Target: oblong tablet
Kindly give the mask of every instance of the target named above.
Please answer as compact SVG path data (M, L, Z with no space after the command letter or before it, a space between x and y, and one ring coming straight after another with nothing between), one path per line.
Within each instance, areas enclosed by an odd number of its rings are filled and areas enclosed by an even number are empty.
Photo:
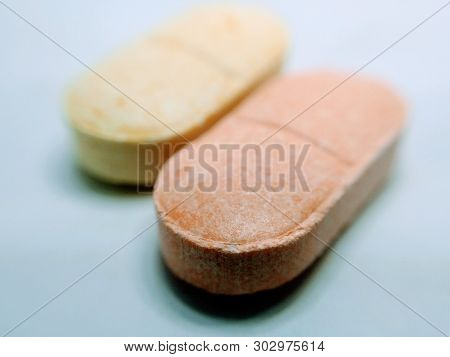
M155 166L164 161L176 145L161 147L165 143L177 144L193 138L203 131L261 81L279 68L286 45L284 30L276 20L262 11L252 8L208 7L192 11L125 48L80 78L69 91L66 102L67 113L76 134L79 159L83 167L94 176L115 183L152 185L158 168L149 172L144 153L153 150L164 156Z
M292 279L305 269L323 252L338 233L355 215L386 177L404 121L405 112L402 100L386 86L370 79L352 78L346 81L346 75L329 72L318 72L309 74L281 77L268 82L208 132L170 158L163 167L155 187L154 200L160 220L160 237L163 256L169 268L180 278L196 286L214 293L231 294L244 294L277 287ZM300 160L301 171L288 160L265 160L275 152L278 159L282 156ZM263 159L245 152L250 147L257 154L259 147ZM251 186L251 181L264 184ZM288 126L282 125L294 119Z

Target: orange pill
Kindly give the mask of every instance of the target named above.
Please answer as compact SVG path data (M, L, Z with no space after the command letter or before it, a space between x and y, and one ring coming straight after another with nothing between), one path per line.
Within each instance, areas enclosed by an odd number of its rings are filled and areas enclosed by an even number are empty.
M238 107L210 130L168 160L159 174L155 188L154 200L159 218L160 238L164 261L175 275L196 286L211 292L231 295L250 293L277 287L291 280L308 267L329 245L338 234L355 216L387 177L404 122L405 108L403 101L387 86L374 80L358 76L347 80L347 75L328 72L319 72L277 78L270 81L249 97Z

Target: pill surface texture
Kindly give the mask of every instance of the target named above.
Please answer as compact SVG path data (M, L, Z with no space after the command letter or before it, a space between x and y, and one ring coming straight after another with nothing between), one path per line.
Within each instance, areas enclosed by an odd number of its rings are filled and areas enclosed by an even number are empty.
M154 200L158 215L162 254L167 265L176 276L198 287L214 293L229 294L246 294L277 287L296 277L329 247L333 239L355 216L386 179L404 121L405 108L402 100L383 83L359 76L346 80L348 75L322 71L312 73L275 78L261 87L211 129L170 158L163 167L155 185ZM287 160L279 160L283 156L300 160L300 171ZM273 155L278 160L265 160ZM251 182L264 184L251 186Z
M286 44L284 29L274 18L262 11L253 8L225 7L207 7L192 11L132 43L81 77L68 91L66 109L71 124L75 131L79 161L86 171L99 178L113 183L153 185L157 170L179 145L197 136L226 112L253 88L280 67Z

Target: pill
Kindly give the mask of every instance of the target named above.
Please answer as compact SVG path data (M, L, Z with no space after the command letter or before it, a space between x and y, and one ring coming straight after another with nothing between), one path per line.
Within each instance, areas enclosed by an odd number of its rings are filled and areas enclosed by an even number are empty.
M119 51L80 77L70 88L66 97L66 110L69 121L74 130L78 158L82 167L93 176L112 183L151 186L161 165L179 145L196 137L232 107L255 86L280 68L286 45L285 31L275 18L259 9L242 7L206 7L194 10L162 26Z
M162 254L168 267L179 278L210 292L230 295L251 293L277 287L295 278L319 257L328 248L333 240L350 222L387 178L405 118L405 106L401 98L386 85L373 79L357 76L349 79L346 74L327 71L319 71L303 74L284 76L270 80L208 131L171 157L163 166L155 185L154 201L159 220L159 232ZM278 148L276 155L285 154L290 157L303 158L300 175L292 175L292 166L284 161L257 160L257 155L244 155L244 149L250 145L261 149L263 156L272 155L268 147ZM259 180L267 183L259 186L248 184ZM224 150L233 145L237 150Z

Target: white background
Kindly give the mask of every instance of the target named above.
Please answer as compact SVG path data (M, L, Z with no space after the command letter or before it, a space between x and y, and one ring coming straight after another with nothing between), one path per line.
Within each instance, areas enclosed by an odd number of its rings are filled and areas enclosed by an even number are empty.
M147 344L153 351L143 351L143 353L160 356L208 356L212 355L217 356L229 355L238 356L259 356L281 354L291 356L299 355L318 356L324 357L331 356L360 357L363 353L364 357L393 356L408 356L412 357L428 355L435 357L448 356L450 349L450 339L436 338L409 338L405 337L389 338L358 338L352 337L342 338L312 338L296 340L289 338L278 338L213 337L191 337L131 338L118 337L112 338L105 337L87 338L74 337L58 338L54 337L46 338L36 338L18 337L20 338L2 338L0 345L0 352L9 357L21 356L31 356L59 357L63 355L68 357L91 356L131 356L130 352L125 350L125 345L140 344ZM283 342L284 349L279 353L278 346L279 341ZM211 351L203 352L206 343ZM183 352L178 348L178 344L182 344ZM216 352L216 350L225 349L225 351ZM239 344L238 351L235 344ZM276 350L268 352L271 348ZM176 348L177 352L173 353Z
M151 196L139 195L95 182L79 172L73 160L71 138L61 107L64 88L84 69L79 64L0 4L0 104L2 168L0 178L0 333L6 332L155 220ZM284 288L257 296L231 299L210 296L176 281L166 271L159 258L157 232L156 226L17 328L10 335L31 336L64 336L225 335L418 336L439 336L439 332L335 255L329 252L306 274ZM392 178L383 191L336 242L336 250L445 332L450 333L450 192L449 169L450 143L450 5L362 71L389 81L407 98L410 105L409 125ZM291 46L284 71L289 72L328 67L352 71L365 63L441 6L443 1L264 1L265 5L282 17L290 30ZM162 1L4 1L87 64L94 64L116 47L188 7L190 2Z

